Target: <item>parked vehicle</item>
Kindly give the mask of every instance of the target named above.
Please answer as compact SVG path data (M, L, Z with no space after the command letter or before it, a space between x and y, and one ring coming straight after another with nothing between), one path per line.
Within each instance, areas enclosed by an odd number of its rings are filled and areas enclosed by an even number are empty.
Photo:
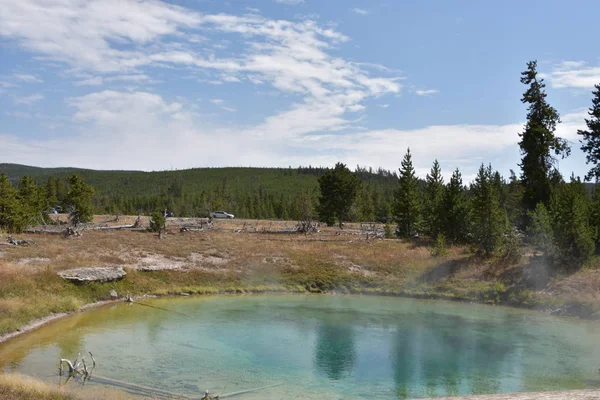
M215 212L211 212L210 215L211 218L222 218L233 219L234 217L234 215L223 211L217 211Z

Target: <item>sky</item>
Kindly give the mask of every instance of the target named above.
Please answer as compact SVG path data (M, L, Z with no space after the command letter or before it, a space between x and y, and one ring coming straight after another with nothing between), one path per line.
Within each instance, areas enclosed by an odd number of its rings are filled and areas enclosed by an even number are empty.
M572 156L557 163L563 175L585 175L588 169L576 131L584 128L594 84L600 83L600 51L597 26L600 3L595 0L539 0L523 1L435 0L411 1L389 0L173 0L169 1L119 0L0 0L0 161L47 167L69 166L98 169L156 170L227 166L332 166L340 160L353 168L357 165L396 170L409 146L418 176L425 176L435 158L439 160L446 177L457 167L469 181L483 162L508 175L510 168L519 173L519 135L525 121L526 107L520 100L525 87L519 80L528 60L538 60L538 69L547 84L548 101L562 116L556 133L572 142Z

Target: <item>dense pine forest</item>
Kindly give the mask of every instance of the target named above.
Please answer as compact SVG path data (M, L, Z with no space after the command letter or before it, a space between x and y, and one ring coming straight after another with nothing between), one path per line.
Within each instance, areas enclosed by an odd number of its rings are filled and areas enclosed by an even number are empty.
M11 164L0 164L0 173L5 173L15 188L24 176L30 177L45 194L48 208L60 207L67 210L66 196L69 190L67 179L71 174L77 174L95 189L92 202L95 213L106 214L150 215L154 211L167 209L176 216L187 217L206 217L210 211L225 210L240 218L300 220L303 206L315 207L318 202L319 192L318 179L329 169L312 167L284 168L209 168L153 172L127 171L101 171L67 168L40 168ZM373 170L357 167L355 172L362 181L359 198L347 220L358 221L384 220L391 215L390 209L397 180L397 174L383 170Z
M18 231L29 225L46 220L49 211L58 207L71 215L72 223L85 222L94 213L149 215L159 210L168 210L181 217L206 217L210 211L225 210L241 218L297 220L315 218L330 225L337 223L342 228L345 221L378 221L386 224L386 235L408 239L429 238L439 254L443 253L447 243L471 245L478 254L517 260L524 245L546 256L551 262L566 268L578 268L588 263L600 249L600 191L594 189L600 177L600 84L595 86L586 129L577 132L590 169L585 177L563 177L555 166L558 158L570 156L570 144L554 134L560 119L558 112L547 102L544 81L538 77L536 61L531 61L520 77L526 88L521 100L527 107L527 122L519 135L521 152L520 175L512 171L508 177L503 176L490 165L482 164L474 181L466 184L457 168L447 183L442 177L442 166L435 160L425 179L419 179L415 174L410 148L406 151L398 172L358 167L353 171L340 162L333 168L310 167L286 168L213 168L155 172L123 171L98 171L68 168L48 169L0 163L0 228L10 231Z

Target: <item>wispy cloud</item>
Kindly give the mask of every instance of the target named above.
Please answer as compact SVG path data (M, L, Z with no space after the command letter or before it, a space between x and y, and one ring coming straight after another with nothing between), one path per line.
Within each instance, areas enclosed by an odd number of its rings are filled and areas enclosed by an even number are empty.
M549 80L553 88L591 88L596 84L600 83L600 66L591 66L582 61L566 61L554 66L552 72L545 74L541 74L541 76Z
M103 84L105 80L101 77L98 76L74 82L73 85L76 86L98 86Z
M371 13L367 10L359 8L354 8L353 7L352 12L359 15L367 15Z
M224 103L224 100L220 99L211 99L210 101L211 103L219 105Z
M43 83L43 80L42 80L37 77L33 75L27 74L14 74L13 77L17 80L27 83Z
M425 96L434 95L439 93L439 90L434 89L430 89L426 90L418 89L420 90L416 90L415 93L420 96Z
M290 5L296 5L301 4L305 2L305 0L275 0L276 3Z
M15 104L30 105L36 102L40 101L44 99L44 96L40 94L35 94L28 96L18 97L18 96L13 99Z
M349 164L373 165L391 169L398 168L398 158L407 147L411 148L417 171L424 176L432 159L439 158L446 173L459 166L466 177L473 175L482 157L489 160L499 153L512 149L514 158L505 157L501 161L510 166L518 161L517 134L523 127L522 123L499 125L438 125L409 130L394 129L368 130L361 132L339 131L322 134L306 133L315 129L307 125L338 127L341 121L329 120L332 113L327 111L320 112L322 105L307 110L301 107L290 112L290 118L274 118L256 126L223 128L213 127L203 128L206 124L182 103L169 101L155 94L144 92L103 91L70 99L69 104L76 110L73 117L79 125L80 133L70 137L35 139L0 134L0 159L40 165L56 165L56 159L48 149L59 148L72 155L71 163L77 166L93 168L129 168L149 170L168 168L171 161L164 156L165 141L169 141L169 150L177 155L179 168L203 165L222 166L243 164L284 166L302 164L306 153L311 153L311 162L321 165L332 165L341 158ZM576 131L584 125L584 111L563 115L563 122L558 126L557 134L570 140L575 140ZM217 147L224 139L230 146L229 152L216 154L207 151L199 164L197 149ZM128 157L131 148L137 148L138 157ZM307 119L305 124L294 124L303 119Z
M388 108L389 106L389 104L378 104L378 107L384 108Z

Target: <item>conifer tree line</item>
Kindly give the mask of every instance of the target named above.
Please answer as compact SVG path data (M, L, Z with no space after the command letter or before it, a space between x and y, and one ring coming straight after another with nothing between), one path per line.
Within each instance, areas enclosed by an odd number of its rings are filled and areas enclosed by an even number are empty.
M46 185L37 185L31 177L26 175L13 187L6 173L1 173L0 178L0 230L17 233L33 225L44 224L52 222L49 216L50 211L59 204L62 204L62 208L69 213L70 222L74 225L91 221L94 214L92 199L95 190L83 181L78 175L74 174L67 177L65 184L60 180L49 178Z
M536 61L527 63L527 70L522 73L521 81L527 88L521 101L528 106L527 122L520 136L521 176L517 177L512 169L508 181L489 164L480 166L476 178L469 186L464 185L458 168L453 172L450 181L446 185L442 177L440 164L435 160L423 183L416 176L409 148L401 163L397 188L394 194L393 213L397 236L408 239L424 236L443 243L447 240L459 244L470 244L483 256L510 256L525 244L544 254L549 261L564 268L578 268L586 264L596 254L600 254L600 190L589 191L580 178L573 175L566 182L555 166L558 157L568 157L571 149L565 139L555 136L555 129L560 120L558 112L547 103L544 82L538 77ZM586 124L588 129L579 131L581 146L591 167L584 180L598 183L600 174L600 83L594 87L592 104Z

